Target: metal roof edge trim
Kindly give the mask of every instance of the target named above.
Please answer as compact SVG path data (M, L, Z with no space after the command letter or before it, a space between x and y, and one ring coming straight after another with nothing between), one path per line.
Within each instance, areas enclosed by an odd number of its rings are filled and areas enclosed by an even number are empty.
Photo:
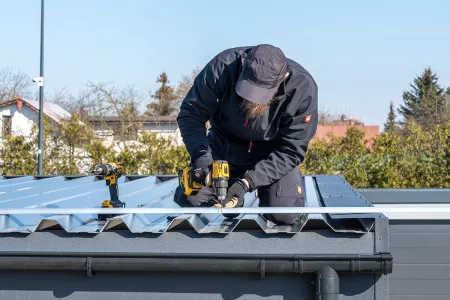
M421 203L434 204L446 203L450 204L450 188L401 188L397 189L389 188L362 188L356 190L373 204L417 204Z

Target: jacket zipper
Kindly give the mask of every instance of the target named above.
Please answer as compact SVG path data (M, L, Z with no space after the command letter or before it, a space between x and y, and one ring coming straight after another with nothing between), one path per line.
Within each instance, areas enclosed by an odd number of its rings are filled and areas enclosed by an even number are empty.
M257 118L256 123L256 125L252 133L252 137L249 143L248 152L249 153L251 153L251 150L253 146L253 139L256 131L259 124L260 118ZM278 101L283 98L287 96L285 95L281 95L276 98L275 101ZM248 125L249 120L247 118L244 123L244 127Z
M256 122L256 124L255 128L254 128L252 133L252 137L249 143L248 153L251 153L251 150L253 146L253 139L256 131L259 124L260 119L258 118ZM244 126L247 126L248 122L248 120L245 120Z

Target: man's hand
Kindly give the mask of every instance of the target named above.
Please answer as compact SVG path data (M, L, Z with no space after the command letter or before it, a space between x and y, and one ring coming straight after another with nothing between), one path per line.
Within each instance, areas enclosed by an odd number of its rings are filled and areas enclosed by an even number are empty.
M209 184L208 180L208 176L211 171L213 161L212 157L210 153L205 153L205 154L199 157L192 162L192 171L194 178L203 185L207 185Z
M236 181L228 190L227 194L223 203L222 207L228 208L229 207L238 207L242 206L244 201L244 197L246 193L249 189L249 186L245 179L241 179L241 180Z
M211 166L205 166L207 167L202 167L192 168L191 170L193 178L198 182L205 186L207 186L209 183L209 177Z

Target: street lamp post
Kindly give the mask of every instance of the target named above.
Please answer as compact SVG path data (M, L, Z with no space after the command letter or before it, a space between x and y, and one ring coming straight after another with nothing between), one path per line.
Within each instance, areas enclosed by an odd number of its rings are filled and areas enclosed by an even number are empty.
M44 95L43 97L44 71L44 13L44 0L41 0L41 25L40 48L40 77L38 82L39 90L39 123L38 146L38 175L42 175L43 166L43 101Z

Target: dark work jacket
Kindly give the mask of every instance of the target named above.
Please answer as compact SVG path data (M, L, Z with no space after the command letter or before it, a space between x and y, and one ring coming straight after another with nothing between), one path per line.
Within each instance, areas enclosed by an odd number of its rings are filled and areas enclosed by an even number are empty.
M280 87L276 98L262 117L254 119L247 120L240 107L243 100L235 91L236 82L242 69L241 58L249 52L252 47L240 47L226 50L220 53L205 66L196 78L192 87L183 101L177 119L182 138L192 159L211 151L210 141L215 141L216 151L221 152L220 159L226 160L232 165L246 170L245 177L250 182L252 189L271 184L278 180L300 164L304 159L310 141L316 133L318 118L318 88L312 76L301 66L288 58L288 68L289 76ZM210 140L206 136L205 123L209 120L212 127Z

